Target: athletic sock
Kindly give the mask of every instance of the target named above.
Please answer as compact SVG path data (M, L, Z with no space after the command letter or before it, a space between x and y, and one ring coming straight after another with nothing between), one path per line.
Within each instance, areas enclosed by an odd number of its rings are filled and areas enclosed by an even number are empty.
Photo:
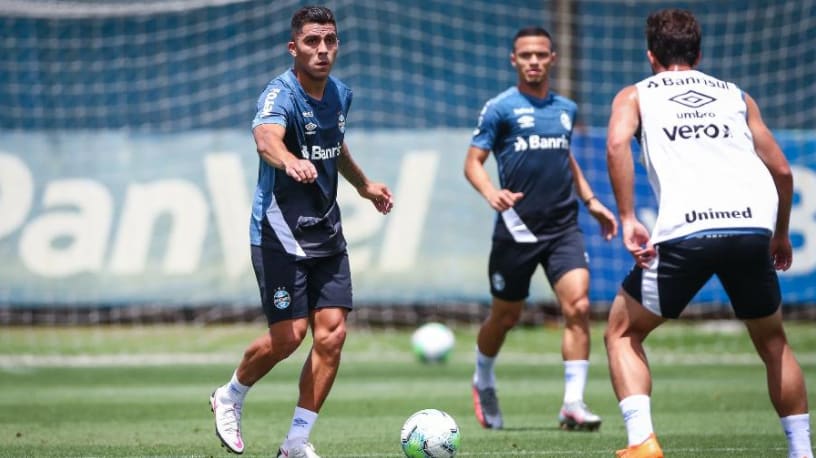
M811 446L809 414L800 414L779 418L788 442L788 458L813 458L813 454Z
M230 381L223 387L225 388L224 393L227 396L234 402L242 403L251 386L248 386L241 383L240 382L237 377L237 369L233 374L233 375Z
M477 346L476 351L476 368L474 373L473 382L478 389L484 389L488 387L495 387L495 381L494 366L496 357L489 357L481 353Z
M564 370L565 388L563 400L565 404L580 401L582 401L587 378L589 360L569 360L564 362Z
M295 407L291 425L284 444L284 448L289 449L295 445L304 443L308 441L311 430L317 419L318 413L299 407Z
M623 416L628 436L628 445L631 446L643 443L654 432L651 418L650 407L650 397L647 395L633 395L623 399L618 403Z

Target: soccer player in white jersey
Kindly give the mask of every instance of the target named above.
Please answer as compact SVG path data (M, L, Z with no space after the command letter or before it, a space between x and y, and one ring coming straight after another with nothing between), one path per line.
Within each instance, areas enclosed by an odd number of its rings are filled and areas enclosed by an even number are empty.
M781 308L781 296L776 270L788 270L792 261L792 248L788 232L793 190L791 168L763 120L755 100L733 84L694 70L700 59L701 30L693 14L685 10L667 9L650 14L646 22L647 56L655 75L622 89L614 99L608 128L607 149L608 170L617 203L625 247L636 260L612 303L605 338L612 383L628 433L628 447L617 452L618 457L653 458L664 456L652 426L650 404L652 381L643 342L650 332L668 319L677 318L697 292L715 274L729 297L735 316L743 321L766 370L769 395L788 440L789 458L812 457L807 397L803 373L785 336ZM651 234L637 219L633 194L633 162L630 142L635 135L641 143L644 165L660 208Z
M617 232L617 223L613 214L595 196L570 150L570 144L576 113L576 103L549 90L549 71L556 58L550 34L541 27L528 27L518 31L513 40L510 63L517 71L517 84L487 102L482 111L467 154L464 169L467 179L497 213L488 270L492 297L491 310L478 332L472 391L476 418L484 428L502 429L503 420L496 394L495 362L507 334L520 319L534 271L541 265L560 305L565 323L561 349L564 362L565 392L558 418L561 428L597 430L602 419L588 409L583 399L589 363L589 271L583 236L578 224L578 198L586 205L588 211L600 223L605 240L610 240ZM492 150L497 161L500 188L493 186L484 164Z
M276 456L286 458L319 458L309 441L309 435L336 376L346 333L346 318L352 307L352 291L347 250L336 199L339 173L355 187L361 197L370 200L378 211L386 215L392 207L392 195L385 185L368 180L351 156L344 139L347 115L352 98L352 90L330 75L338 50L339 44L334 14L325 7L307 6L296 11L291 18L291 39L287 48L293 59L293 67L271 81L259 98L252 128L260 160L258 179L250 222L251 256L269 329L248 346L231 380L213 392L210 402L215 418L216 434L228 451L242 454L244 445L240 427L243 402L248 390L278 363L291 355L300 346L310 326L313 344L300 375L299 396L289 431Z

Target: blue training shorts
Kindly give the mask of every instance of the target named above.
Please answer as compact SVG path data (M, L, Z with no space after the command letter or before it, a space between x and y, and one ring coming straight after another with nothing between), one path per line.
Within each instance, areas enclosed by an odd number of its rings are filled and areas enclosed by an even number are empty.
M284 320L308 317L310 311L325 307L340 307L352 310L352 289L349 263L347 251L326 257L305 259L296 257L287 253L259 246L251 245L251 258L260 292L263 309L269 325Z
M623 289L650 311L665 318L677 318L697 293L713 275L717 275L730 301L736 316L741 319L761 318L773 314L781 304L781 294L777 275L772 263L769 248L770 236L762 234L720 235L715 234L660 243L656 245L657 257L647 270L635 266L622 282Z
M560 277L571 270L579 268L588 269L588 256L585 249L583 234L577 227L544 242L523 243L507 240L494 240L489 259L489 276L492 296L509 301L525 300L529 295L529 288L532 276L539 264L543 267L550 285L554 286Z

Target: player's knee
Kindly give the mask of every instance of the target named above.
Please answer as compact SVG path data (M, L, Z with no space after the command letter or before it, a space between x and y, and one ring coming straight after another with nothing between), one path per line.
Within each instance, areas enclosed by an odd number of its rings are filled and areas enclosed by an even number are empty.
M495 312L490 315L489 319L495 323L499 327L506 331L512 329L517 325L521 318L521 310L507 310L500 313Z
M343 346L346 338L346 328L344 323L330 329L321 329L315 330L314 337L314 347L316 352L322 356L329 358L339 358Z
M291 325L281 325L270 329L265 339L263 339L262 351L266 358L279 361L286 358L295 352L305 338L308 328L305 320L291 322Z
M588 319L590 308L590 303L588 298L585 296L565 303L562 307L562 313L567 323L578 323L586 321Z

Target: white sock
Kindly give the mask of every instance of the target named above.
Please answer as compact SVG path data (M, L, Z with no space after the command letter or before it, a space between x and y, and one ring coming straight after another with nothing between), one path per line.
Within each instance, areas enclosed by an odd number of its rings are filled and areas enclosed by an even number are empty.
M233 374L231 381L224 385L225 390L223 391L225 395L231 399L232 401L242 403L251 386L244 385L240 383L237 377L237 369Z
M813 458L813 454L811 446L809 414L800 414L779 418L788 442L788 458Z
M578 401L582 401L587 378L589 362L588 360L570 360L564 362L564 370L565 388L563 400L565 404Z
M295 407L291 425L284 444L288 450L293 445L300 444L308 442L309 436L318 416L318 413L299 407Z
M473 378L473 382L479 390L489 387L495 387L495 381L494 366L496 357L489 357L481 353L477 346L476 353L476 367Z
M650 410L650 397L647 395L633 395L623 399L619 402L619 406L622 413L628 435L628 445L630 446L642 443L653 433L653 428Z

